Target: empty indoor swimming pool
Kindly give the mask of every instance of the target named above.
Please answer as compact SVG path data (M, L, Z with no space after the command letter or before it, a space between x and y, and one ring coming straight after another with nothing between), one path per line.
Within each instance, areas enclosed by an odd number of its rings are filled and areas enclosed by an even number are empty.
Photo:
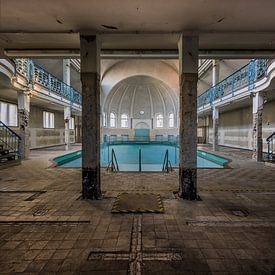
M162 171L166 162L171 167L175 168L179 166L179 148L177 144L166 142L111 142L107 143L101 144L101 163L102 167L107 167L111 165L112 161L116 163L119 171L149 171L153 172ZM228 160L212 154L199 150L197 152L197 168L224 168L229 161ZM82 166L82 155L80 150L76 152L72 153L53 159L57 166L70 168Z

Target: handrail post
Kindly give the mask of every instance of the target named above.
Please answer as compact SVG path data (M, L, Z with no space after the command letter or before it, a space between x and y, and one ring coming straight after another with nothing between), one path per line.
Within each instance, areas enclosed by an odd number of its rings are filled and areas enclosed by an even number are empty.
M139 149L139 172L141 172L141 149Z
M268 160L270 160L270 143L268 140L267 144L268 148L266 149L268 149L267 156Z

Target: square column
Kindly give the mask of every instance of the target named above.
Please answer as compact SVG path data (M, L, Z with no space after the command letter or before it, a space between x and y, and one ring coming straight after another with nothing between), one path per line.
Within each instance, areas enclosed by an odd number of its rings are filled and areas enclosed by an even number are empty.
M216 85L219 81L219 64L217 60L212 60L212 87Z
M71 118L71 108L69 106L65 106L67 107L64 107L64 114L65 130L65 149L66 151L69 150L70 146L70 131L69 126Z
M262 130L262 123L263 103L263 97L258 91L257 93L253 95L253 151L252 158L259 162L263 160L263 151Z
M97 35L88 35L80 34L80 41L81 63L82 100L82 194L84 199L99 199L101 196L100 171L100 44Z
M212 138L213 142L213 151L218 151L218 137L219 121L219 109L214 106L212 108L212 114L213 130L212 132L213 136Z
M30 135L29 126L30 104L30 97L29 92L21 91L23 92L18 92L18 113L19 131L19 135L21 138L20 151L20 155L22 159L27 159L29 158L30 148L30 143L29 139Z
M179 121L180 125L179 130L179 157L180 161L179 172L179 195L184 199L193 200L197 199L197 93L198 71L198 36L183 36L181 35L178 46L179 50L179 72L180 94L180 110Z
M65 132L65 149L66 151L69 150L70 144L70 132L69 125L71 118L71 108L67 106L65 107L64 108L64 114ZM70 59L63 59L63 82L69 86L70 86Z

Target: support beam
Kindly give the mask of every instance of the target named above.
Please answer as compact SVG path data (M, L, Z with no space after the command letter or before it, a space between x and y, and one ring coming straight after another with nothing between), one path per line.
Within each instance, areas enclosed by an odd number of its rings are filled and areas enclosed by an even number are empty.
M212 108L212 120L213 128L212 132L213 138L212 136L213 144L213 151L218 151L218 138L219 122L219 109L214 106Z
M263 103L263 97L258 91L253 97L253 153L252 158L259 162L263 160L263 150L262 131L262 123Z
M71 118L71 108L67 106L65 107L64 108L64 114L65 132L65 150L68 151L70 147L70 131L69 127ZM63 82L70 86L70 59L63 59Z
M179 51L179 65L180 99L180 118L179 116L180 124L179 134L180 150L179 155L180 159L179 176L179 195L184 199L193 200L197 199L197 93L198 71L198 43L199 41L198 36L185 36L181 35L178 45Z
M21 91L23 92L18 92L18 112L19 130L19 134L21 138L20 153L21 158L23 159L27 159L29 158L30 148L30 143L29 138L30 134L29 127L30 104L30 97L29 92Z
M100 53L100 43L97 35L81 35L80 36L81 60L81 71L82 93L82 194L84 199L99 199L101 196L100 171L100 61L99 55Z
M216 85L219 81L219 64L217 60L212 60L212 87Z

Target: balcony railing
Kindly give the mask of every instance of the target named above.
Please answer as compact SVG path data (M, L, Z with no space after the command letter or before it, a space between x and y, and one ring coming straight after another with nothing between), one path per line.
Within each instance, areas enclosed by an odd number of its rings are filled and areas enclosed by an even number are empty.
M38 84L42 86L47 89L48 89L49 93L53 93L58 95L65 99L69 100L71 103L75 103L80 105L82 100L80 94L73 88L65 83L36 64L30 59L15 59L16 68L16 72L20 74L26 78L28 82L28 85L32 86L34 84Z
M234 96L234 92L246 86L250 89L254 88L255 82L264 77L266 73L267 66L268 60L264 59L257 60L251 60L248 64L237 71L214 86L210 88L205 92L199 96L198 95L197 102L197 108L204 108L205 105L210 104L217 100L222 100L224 96L230 95Z

